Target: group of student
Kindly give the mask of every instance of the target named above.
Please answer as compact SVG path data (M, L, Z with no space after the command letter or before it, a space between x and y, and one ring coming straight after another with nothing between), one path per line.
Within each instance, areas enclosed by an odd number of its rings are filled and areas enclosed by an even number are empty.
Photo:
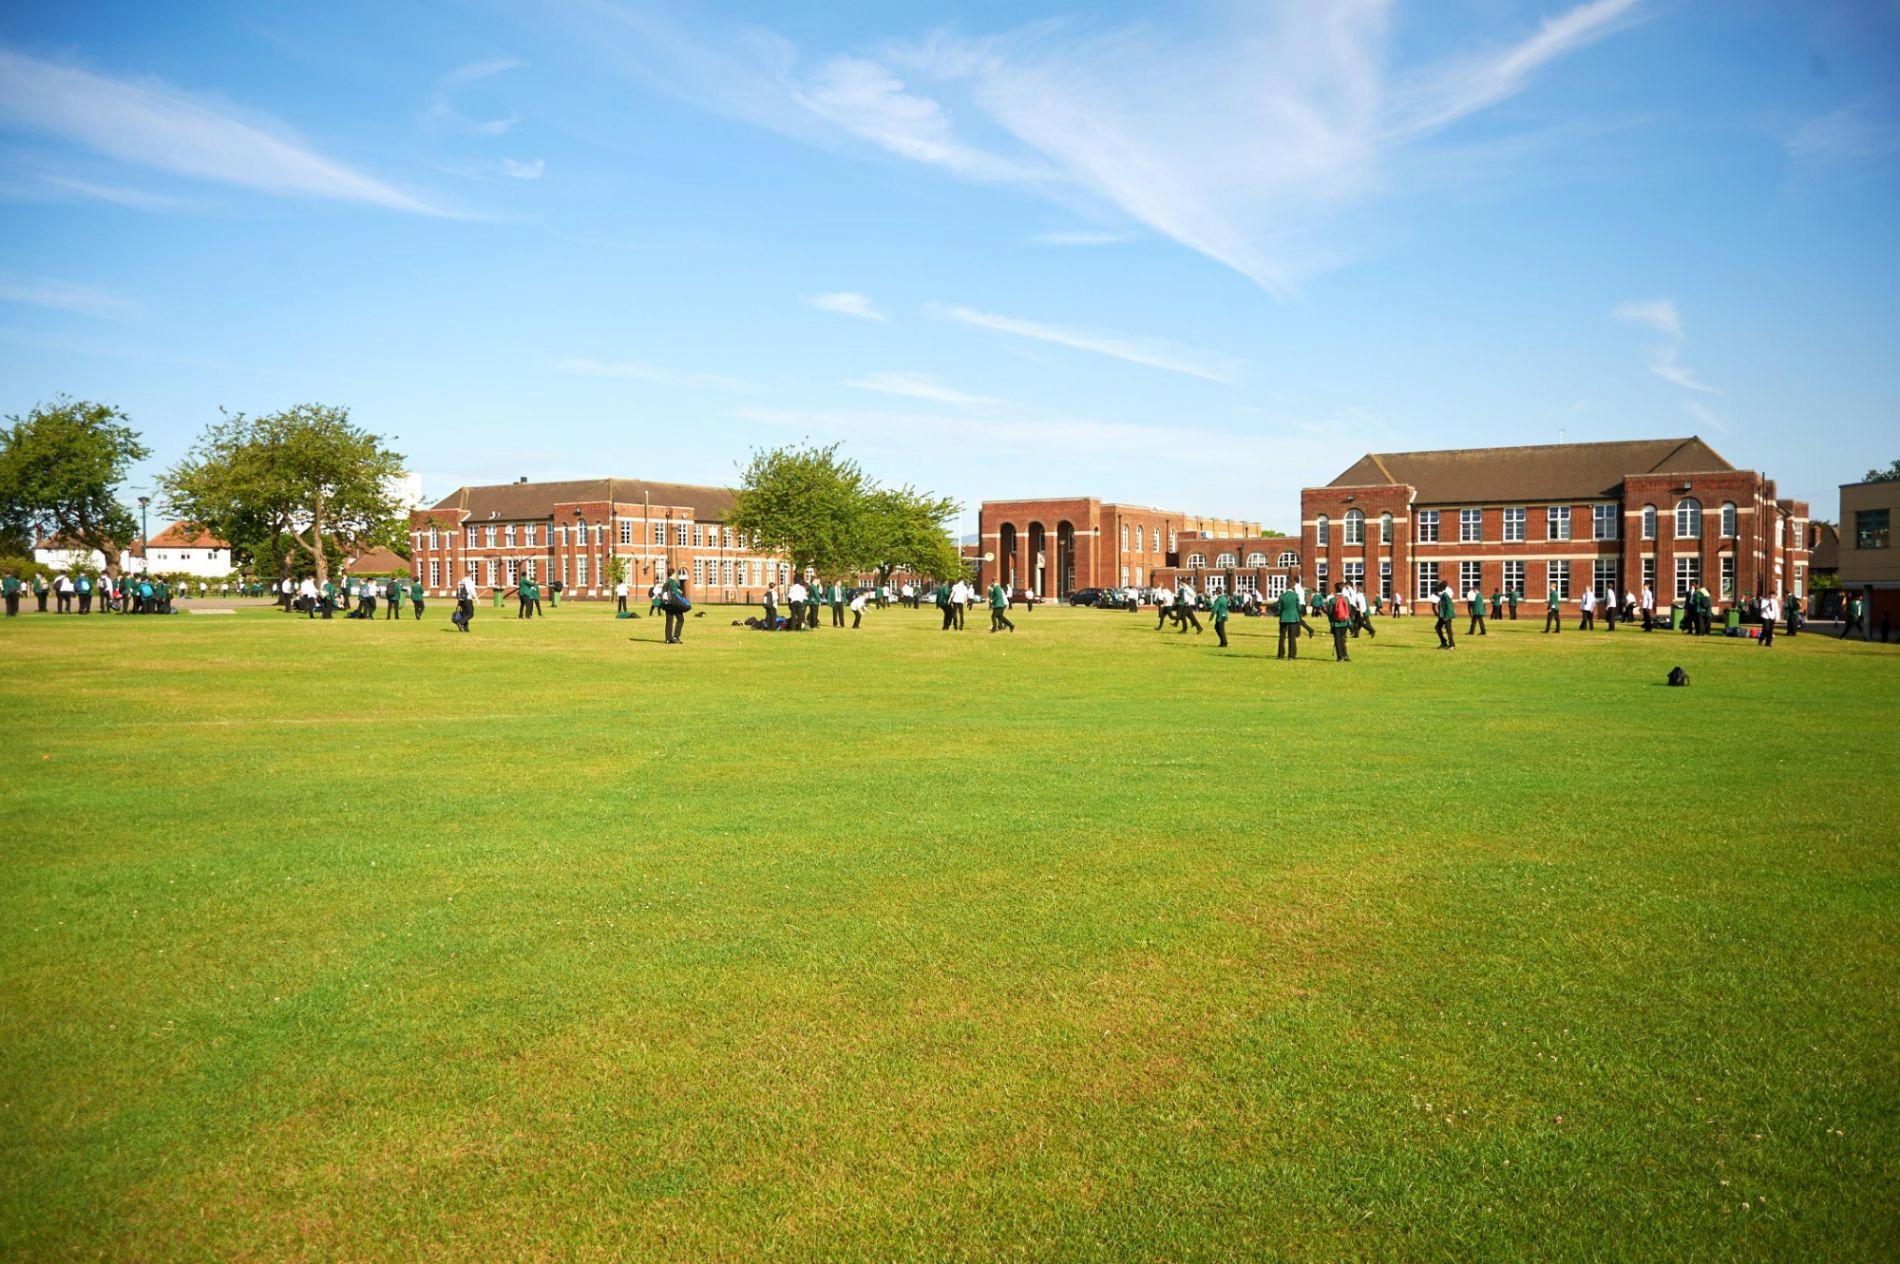
M819 627L821 609L829 608L831 627L846 628L845 615L849 611L851 630L861 627L864 612L873 605L883 608L890 604L893 592L888 585L847 587L836 578L828 583L814 578L806 581L795 576L781 593L776 583L769 584L761 600L763 616L745 620L746 625L762 631L804 631ZM901 599L907 606L915 603L915 590L907 584Z
M414 618L419 620L424 613L426 593L422 583L398 577L387 579L361 579L350 577L341 585L327 578L320 586L312 576L297 583L286 577L277 584L277 604L288 613L305 615L309 619L331 619L339 609L351 620L374 619L380 603L385 619L401 619L404 599L411 603Z
M6 617L18 616L22 596L30 592L40 613L47 613L49 598L54 602L54 614L91 615L96 596L103 612L126 614L173 614L173 586L163 577L123 575L95 577L85 571L72 576L61 571L49 582L42 573L36 572L25 582L15 571L0 578Z

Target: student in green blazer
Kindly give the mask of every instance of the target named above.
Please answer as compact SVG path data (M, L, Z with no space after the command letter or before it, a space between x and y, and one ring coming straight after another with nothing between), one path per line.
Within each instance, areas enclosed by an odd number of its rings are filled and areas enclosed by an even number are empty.
M1211 605L1212 619L1217 635L1219 644L1223 649L1228 646L1226 625L1229 617L1230 604L1225 591L1215 594Z
M1278 651L1276 657L1280 659L1297 659L1297 644L1302 624L1302 610L1298 592L1290 587L1281 593L1277 601L1278 623Z
M1436 623L1434 627L1440 642L1439 649L1455 649L1455 640L1452 622L1455 615L1455 601L1450 587L1446 585L1440 589L1435 602Z

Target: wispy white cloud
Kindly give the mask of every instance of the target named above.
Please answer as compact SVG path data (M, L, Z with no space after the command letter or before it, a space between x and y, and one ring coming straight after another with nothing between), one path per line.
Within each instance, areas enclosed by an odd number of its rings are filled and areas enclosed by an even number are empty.
M716 373L681 371L637 361L604 361L586 358L570 357L556 361L553 368L568 375L613 380L636 381L670 387L738 392L752 392L762 389L757 383Z
M1820 163L1844 163L1883 158L1900 151L1900 117L1890 101L1878 96L1872 96L1809 120L1782 138L1784 150L1793 160Z
M1127 232L1100 230L1061 230L1039 233L1030 238L1035 244L1055 246L1097 246L1123 243L1133 239L1134 234Z
M922 374L902 372L877 372L860 379L845 381L842 385L856 389L953 405L970 406L993 405L1001 403L999 399L961 391Z
M1689 390L1711 394L1720 394L1719 389L1702 381L1689 369L1678 362L1679 349L1674 345L1661 345L1654 349L1650 363L1650 370L1658 377Z
M444 214L442 210L391 185L320 154L276 124L239 118L235 111L158 82L117 79L0 49L0 124L56 136L121 161L288 197L310 197L366 204L415 214Z
M856 292L832 292L807 297L805 301L811 306L838 314L884 323L888 318L868 295Z
M1104 31L1083 21L1052 21L985 38L942 29L921 39L808 58L783 37L759 31L700 39L643 7L598 0L582 12L600 23L589 31L604 53L647 81L706 106L814 144L861 143L970 181L1018 186L1065 206L1083 205L1165 236L1283 295L1351 253L1333 238L1340 213L1381 193L1393 153L1526 89L1542 69L1633 20L1641 0L1590 0L1558 14L1514 44L1426 66L1393 72L1387 0L1271 0L1235 7L1232 27L1201 39L1170 38L1147 26Z
M77 179L55 174L44 174L39 178L43 184L65 192L138 210L155 211L177 210L191 204L185 199L141 190Z
M1671 341L1653 347L1649 362L1651 373L1686 390L1719 395L1719 389L1704 382L1691 370L1680 362L1680 351L1686 335L1680 313L1671 298L1624 301L1614 306L1610 313L1613 318L1653 329Z
M1685 413L1694 420L1702 425L1720 432L1728 432L1730 428L1725 419L1700 400L1684 399L1682 405Z
M1680 342L1684 335L1679 313L1672 299L1662 298L1649 300L1633 300L1616 305L1611 313L1614 318L1633 323L1646 325Z
M1127 362L1225 384L1234 382L1238 369L1234 361L1209 352L1164 340L1093 331L1082 331L1019 318L974 310L963 306L946 306L933 309L944 317L963 324L1115 358Z
M135 306L128 300L118 295L92 287L51 280L35 280L0 278L0 302L19 304L63 311L95 318L118 320L127 319L135 314Z
M540 158L525 162L503 157L500 161L500 168L503 174L515 179L529 181L541 179L545 173L545 160Z
M524 63L512 56L472 62L454 69L438 80L430 96L423 120L430 126L449 129L480 137L501 136L513 130L519 124L519 116L513 113L485 118L473 118L459 111L455 104L455 95L468 85L521 67Z

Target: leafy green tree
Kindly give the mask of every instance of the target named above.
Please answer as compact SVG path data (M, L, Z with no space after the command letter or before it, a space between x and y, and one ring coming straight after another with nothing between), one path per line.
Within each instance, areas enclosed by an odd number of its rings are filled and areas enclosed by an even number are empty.
M1875 482L1900 481L1900 460L1896 460L1884 470L1878 469L1872 469L1867 472L1864 482Z
M896 570L905 569L919 575L950 576L961 573L963 562L958 548L945 526L961 508L953 498L932 496L907 486L893 489L879 488L869 493L864 504L862 537L865 549L856 569L874 570L882 583Z
M307 560L318 582L329 579L331 559L379 545L394 547L403 543L395 479L402 472L403 457L386 447L382 439L350 423L347 409L309 404L254 418L237 413L210 427L188 456L160 478L165 498L173 511L222 535L268 554L280 577L290 576L297 555Z
M758 551L779 553L789 560L795 574L837 575L858 568L867 552L865 512L870 486L858 464L839 455L837 444L824 447L790 446L755 452L744 472L731 517L733 528L753 540Z
M61 398L37 406L25 417L8 417L9 425L0 428L0 532L16 541L36 533L62 537L83 549L95 549L105 557L109 574L118 571L122 550L137 537L137 525L130 511L116 498L132 464L151 455L123 412L109 405Z

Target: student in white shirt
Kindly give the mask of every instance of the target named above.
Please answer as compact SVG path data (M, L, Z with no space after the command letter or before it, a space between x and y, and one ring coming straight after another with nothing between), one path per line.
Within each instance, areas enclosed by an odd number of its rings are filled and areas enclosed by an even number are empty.
M1155 597L1158 609L1157 631L1162 630L1170 618L1174 601L1174 594L1172 590L1164 586L1156 586Z
M451 620L465 633L470 630L469 625L472 621L478 590L474 577L464 574L456 586L457 610Z
M1579 630L1592 630L1594 626L1594 611L1596 602L1593 588L1586 588L1580 597L1580 617Z
M616 599L616 614L628 613L627 601L629 592L629 584L625 579L621 579L614 585L614 592Z
M1643 622L1643 629L1647 632L1653 630L1655 613L1655 597L1653 589L1647 583L1642 589L1640 601L1640 606Z
M1775 595L1771 594L1763 599L1760 609L1761 627L1760 645L1765 646L1772 644L1777 621L1781 614L1781 603Z
M869 594L865 591L859 591L850 599L849 608L852 614L851 628L856 629L860 624L862 614L868 602Z

